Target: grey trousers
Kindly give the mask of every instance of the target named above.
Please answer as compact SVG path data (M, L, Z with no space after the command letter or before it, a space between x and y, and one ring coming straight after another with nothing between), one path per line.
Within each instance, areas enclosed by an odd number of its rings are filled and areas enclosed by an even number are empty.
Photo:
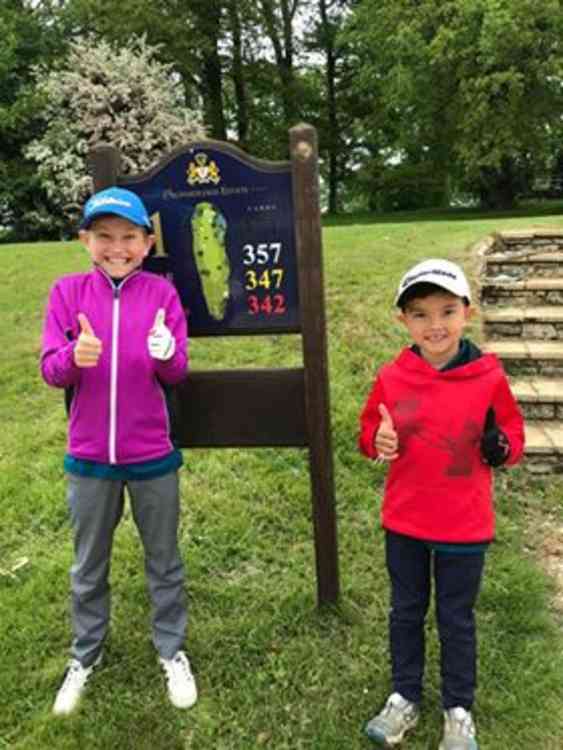
M152 605L152 636L154 645L161 657L169 659L183 646L187 622L187 611L184 596L184 572L177 541L179 506L178 473L172 472L164 476L140 481L123 481L68 475L68 500L74 536L74 562L71 568L71 595L73 634L71 654L85 666L92 664L100 652L109 627L110 611L110 588L108 580L114 532L123 514L125 485L130 497L132 514L143 544L145 560L145 572Z

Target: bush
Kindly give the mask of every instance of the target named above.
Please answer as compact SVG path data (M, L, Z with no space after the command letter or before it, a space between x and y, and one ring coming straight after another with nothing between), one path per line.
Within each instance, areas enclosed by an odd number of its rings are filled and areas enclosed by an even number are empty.
M92 193L92 180L87 171L87 155L92 147L101 142L109 143L119 149L122 157L122 172L126 174L146 170L173 148L205 136L200 116L186 107L183 89L171 66L157 60L158 47L150 47L143 37L133 39L129 47L113 47L109 42L86 36L71 43L68 56L57 70L36 69L37 94L44 97L44 133L27 147L26 156L37 163L39 181L56 211L44 216L41 211L30 212L25 218L28 223L58 230L63 237L74 224L84 201Z

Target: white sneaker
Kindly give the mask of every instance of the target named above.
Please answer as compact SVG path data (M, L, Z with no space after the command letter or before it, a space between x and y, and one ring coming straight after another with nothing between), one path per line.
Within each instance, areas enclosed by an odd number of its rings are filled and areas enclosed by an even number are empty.
M92 665L85 667L76 659L71 659L67 666L62 684L57 694L53 709L54 715L67 715L74 711L79 701L88 680L94 670L101 662L101 653Z
M197 700L197 689L194 677L191 671L189 660L183 651L178 651L172 659L165 659L159 656L159 661L166 675L168 694L171 702L175 707L184 709L189 708L195 704Z
M444 712L444 732L442 741L438 750L478 750L478 746L475 735L475 726L470 712L461 707L455 707Z

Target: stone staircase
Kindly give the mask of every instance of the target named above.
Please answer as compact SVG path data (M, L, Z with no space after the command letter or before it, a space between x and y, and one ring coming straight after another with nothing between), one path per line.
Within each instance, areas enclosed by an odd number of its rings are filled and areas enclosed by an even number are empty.
M498 355L502 361L526 420L526 466L534 473L563 473L563 230L533 230L497 233L480 242L476 248L480 264L479 273L483 331L483 348Z

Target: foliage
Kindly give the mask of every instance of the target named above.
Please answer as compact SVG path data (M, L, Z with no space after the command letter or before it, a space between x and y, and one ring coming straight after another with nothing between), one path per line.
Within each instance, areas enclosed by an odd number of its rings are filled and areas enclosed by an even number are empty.
M100 143L108 143L119 149L122 159L121 171L126 175L148 169L164 154L187 141L203 137L204 131L197 114L185 108L183 92L171 73L170 66L156 60L156 52L142 37L132 40L130 46L118 48L103 40L87 37L71 41L68 55L60 67L50 70L42 68L37 71L37 92L45 101L43 112L45 127L43 134L29 145L25 155L37 162L39 181L59 213L51 217L29 214L27 220L33 223L52 219L56 226L68 228L70 219L76 216L84 200L93 189L87 169L87 157L90 149Z
M378 510L386 471L360 458L356 446L357 418L375 369L406 341L391 308L395 285L406 267L431 253L472 265L464 247L493 230L560 225L560 216L491 218L473 212L447 214L372 218L353 217L324 229L325 265L334 455L342 596L337 608L317 610L307 451L296 449L234 449L185 451L181 480L183 498L179 542L187 565L190 618L187 646L200 689L200 702L188 713L169 707L149 634L150 618L140 542L128 507L116 534L112 571L112 625L102 669L90 680L80 711L68 720L54 720L50 711L66 660L69 641L68 590L72 548L62 464L67 426L61 393L41 383L37 363L42 308L54 277L87 268L89 260L74 242L4 246L1 251L0 413L3 429L0 435L0 641L3 647L0 675L0 748L14 750L76 750L77 746L100 750L367 750L369 742L361 733L362 723L380 707L390 689L387 625L389 596ZM491 549L478 608L480 678L475 711L480 746L558 750L563 746L563 635L550 603L551 585L530 552L529 516L537 518L538 538L546 532L540 518L549 512L562 524L562 479L532 480L517 469L496 475L497 541ZM300 366L302 359L299 336L262 336L192 340L191 365L197 369ZM436 623L430 611L427 632L428 665L422 719L407 744L413 750L438 747L442 725Z
M373 130L380 127L382 109L389 141L402 159L419 161L421 153L434 164L434 173L453 177L480 193L488 205L511 204L518 190L518 182L528 175L531 166L543 164L552 152L554 133L560 134L563 103L561 86L563 13L559 0L538 3L533 0L448 0L437 5L433 0L383 0L377 3L365 2L358 5L347 34L362 62L356 86L360 96L371 98Z
M443 180L433 175L431 162L422 162L418 164L406 162L400 164L390 165L380 170L379 176L371 180L372 193L368 193L365 185L365 191L370 197L372 209L380 212L397 211L408 211L439 206L444 200L443 192L444 188Z
M300 115L292 110L290 122L284 107L298 106L302 91L297 92L299 73L294 68L294 60L300 49L300 35L293 20L297 10L312 0L260 0L193 0L189 3L173 0L165 4L154 0L124 0L119 5L105 0L68 0L63 14L70 30L77 31L94 30L98 36L125 46L132 33L145 34L149 45L158 46L158 60L173 64L190 101L197 99L197 105L205 114L205 123L212 137L222 139L229 138L246 147L255 155L270 159L287 157L287 130Z
M0 209L1 215L0 228L10 228L14 236L24 239L34 237L33 233L23 220L23 215L36 206L45 204L45 197L39 187L35 174L34 166L24 160L23 151L28 143L38 134L39 126L38 119L40 103L28 94L33 78L33 66L39 63L49 65L64 46L61 30L53 18L47 24L45 3L28 3L21 0L4 0L0 5L0 27L2 31L2 44L0 48Z
M557 174L563 126L563 9L559 0L440 0L206 0L120 0L4 0L0 5L3 44L0 53L0 204L5 222L17 237L59 236L60 195L51 178L63 181L55 158L37 174L34 162L22 156L31 140L53 151L52 143L59 137L60 164L84 157L66 146L77 135L77 114L74 108L43 108L47 71L72 73L81 62L65 60L69 40L73 51L86 33L111 48L110 59L131 47L131 39L142 37L151 54L151 65L162 64L175 88L171 110L188 105L201 113L209 137L231 140L255 156L276 160L288 157L288 129L299 121L308 121L318 129L321 173L329 212L357 207L425 206L430 198L437 206L462 193L490 207L510 206L548 174ZM34 92L31 71L41 61L43 73ZM412 193L429 179L433 192ZM92 134L91 128L83 137L84 145Z

